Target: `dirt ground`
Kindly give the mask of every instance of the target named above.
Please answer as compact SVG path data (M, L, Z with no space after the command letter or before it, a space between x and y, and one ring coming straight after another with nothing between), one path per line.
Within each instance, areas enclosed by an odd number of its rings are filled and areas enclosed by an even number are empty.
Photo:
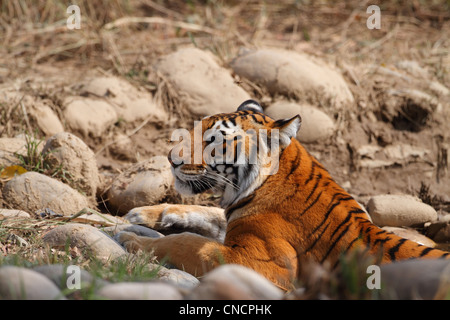
M371 14L367 13L368 1L262 1L258 0L236 1L137 1L79 1L82 15L81 30L68 30L65 23L68 16L62 1L47 0L15 2L0 0L0 89L14 87L51 102L51 107L60 117L63 98L74 90L73 85L89 76L114 75L122 77L155 95L158 91L158 84L154 79L152 66L160 56L186 46L194 46L213 52L226 68L242 47L253 48L276 47L302 52L336 65L343 75L355 98L355 103L336 110L317 105L335 120L337 132L328 140L306 145L340 183L361 201L374 194L401 193L418 195L439 210L450 212L450 177L448 173L448 154L450 138L450 54L450 4L446 1L373 1L381 10L381 29L368 29L366 23ZM192 127L192 118L181 118L172 111L170 122L163 124L118 122L101 138L84 137L84 141L95 151L101 174L110 179L133 163L151 156L167 154L171 146L166 142L174 128ZM0 135L5 138L36 130L34 122L26 123L20 109L0 104ZM261 87L236 77L236 81L265 106L281 97L268 94ZM116 133L128 134L133 144L124 150L111 144ZM395 162L384 153L386 147L403 145L410 146ZM127 20L121 26L117 22L131 16L159 18L153 21L134 23ZM416 99L406 90L417 90L428 94L426 99ZM45 139L45 134L37 129L38 138ZM203 198L194 200L199 203L208 202ZM116 23L115 28L109 28L108 23ZM170 103L164 106L171 111ZM368 144L374 148L364 149Z

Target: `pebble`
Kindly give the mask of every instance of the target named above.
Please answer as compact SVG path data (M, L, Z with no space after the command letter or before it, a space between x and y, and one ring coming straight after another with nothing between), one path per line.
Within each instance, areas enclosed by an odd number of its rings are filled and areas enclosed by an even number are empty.
M72 247L76 247L81 250L87 250L95 257L103 261L110 261L125 255L127 254L124 248L106 234L98 229L89 225L87 225L76 223L67 223L69 224L61 225L53 229L43 236L43 241L52 247L64 248L69 238L71 248Z
M0 168L4 168L15 165L19 165L20 163L19 159L13 153L6 151L0 150Z
M138 163L132 166L119 175L113 182L108 192L109 203L112 212L124 215L130 210L134 208L159 203L166 195L173 183L173 176L171 172L171 167L166 156L156 156Z
M59 289L53 282L43 275L35 271L26 268L13 266L4 266L0 268L0 300L44 300L65 299L65 298Z
M42 153L46 155L46 161L54 168L70 173L70 177L64 181L74 189L84 193L93 200L96 194L97 189L100 184L99 174L96 160L94 152L79 138L73 134L66 132L61 132L49 138L44 145Z
M401 300L410 299L426 299L448 299L448 293L450 289L450 260L430 259L417 260L413 259L387 264L381 265L381 271L382 289L381 293L383 299L397 299Z
M25 136L20 136L11 138L5 137L0 138L0 150L12 154L17 154L25 156L27 152L26 145L27 142ZM38 148L38 151L42 150L42 146L41 145L39 150Z
M37 100L35 103L30 106L30 114L32 118L36 121L36 124L42 131L46 136L50 136L60 132L64 132L64 128L60 120L55 112L46 104Z
M45 276L53 282L58 288L64 292L68 291L68 292L72 293L77 290L69 288L67 282L74 273L67 266L60 264L48 264L48 265L35 266L32 270L37 272ZM79 281L80 279L80 289L94 285L98 289L105 285L109 283L102 279L96 278L87 271L80 268Z
M109 127L110 127L117 121L118 117L114 107L102 100L97 100L89 98L79 97L67 97L63 103L65 107L64 112L64 118L66 119L67 125L71 128L73 132L77 132L86 137L90 136L97 137L101 137Z
M258 84L265 86L271 94L283 94L287 96L295 96L301 98L310 98L309 100L317 101L320 96L321 101L334 109L339 109L355 101L352 94L341 74L332 68L327 66L323 61L315 62L313 58L293 51L274 49L259 49L257 50L248 50L237 57L230 64L236 74Z
M278 101L268 107L265 111L267 115L276 120L283 119L287 119L299 114L302 119L301 127L297 134L297 138L300 142L309 143L316 142L316 141L330 137L333 133L335 128L333 120L324 112L312 106L304 104L300 104L284 101ZM320 125L316 124L320 123Z
M155 64L154 69L162 74L171 84L179 95L189 112L199 116L207 116L219 113L226 113L235 112L240 104L244 101L250 99L249 94L236 84L229 71L219 65L215 57L208 52L195 48L184 48L163 57Z
M148 119L154 122L164 122L168 120L168 115L164 108L155 102L151 94L145 90L141 90L135 87L125 80L114 76L107 76L103 77L96 77L88 80L81 84L81 95L86 96L100 98L109 103L114 108L116 117L116 121L121 119L127 122L132 122L144 119Z
M22 210L0 208L0 220L4 219L13 218L29 218L31 217L30 214Z
M377 195L370 199L367 205L368 212L373 220L373 223L379 226L391 226L395 227L420 225L430 221L435 221L437 217L437 213L434 208L422 202L418 198L408 195Z
M8 200L8 205L20 210L28 212L34 212L48 208L55 212L66 216L74 214L88 206L87 198L69 186L57 180L36 172L27 172L14 178L6 183L3 189L3 198Z
M179 287L186 289L191 289L196 287L199 283L198 279L192 275L184 271L177 269L170 269L161 266L159 270L157 275L159 280L163 281L167 281Z
M104 299L119 300L179 300L183 298L183 296L179 289L169 283L159 282L126 282L110 284L106 285L97 291L97 296Z
M241 265L230 264L226 264L218 267L205 275L201 280L199 285L188 293L187 299L200 300L264 300L269 299L274 300L282 298L284 293L271 282L261 275L254 271Z

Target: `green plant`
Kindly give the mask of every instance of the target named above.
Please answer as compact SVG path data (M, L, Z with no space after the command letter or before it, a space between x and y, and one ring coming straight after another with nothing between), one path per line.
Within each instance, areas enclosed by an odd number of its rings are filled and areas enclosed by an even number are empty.
M49 156L52 151L44 152L40 152L40 146L44 140L36 138L36 133L32 135L26 134L25 137L26 142L25 145L25 154L19 153L14 153L19 160L22 167L28 171L38 172L39 173L44 174L57 179L65 183L70 184L73 180L73 176L70 172L63 168L63 163L57 166L53 166L49 160Z
M24 154L15 152L16 156L19 160L22 167L29 171L33 171L41 173L45 172L48 168L48 165L45 160L45 154L43 154L39 151L39 147L43 141L42 139L37 139L35 134L32 136L27 134L25 136L26 143L25 145L26 153Z

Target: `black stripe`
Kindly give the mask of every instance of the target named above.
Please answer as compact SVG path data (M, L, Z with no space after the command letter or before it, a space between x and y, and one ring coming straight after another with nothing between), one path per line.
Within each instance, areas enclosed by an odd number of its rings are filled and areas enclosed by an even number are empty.
M311 166L311 170L310 174L308 178L305 182L304 185L307 185L313 178L315 170L315 162L312 162Z
M390 249L389 249L388 253L392 261L395 261L396 259L396 254L399 250L399 249L403 244L406 240L407 241L406 239L402 239L398 241L397 245L396 245Z
M309 206L303 210L303 212L299 215L302 216L310 209L316 204L322 194L323 190L322 190L315 199L315 200L311 202Z
M287 178L289 178L299 166L301 161L301 153L299 148L297 144L295 144L296 149L296 158L294 162L288 175L287 174Z
M449 252L445 252L440 258L444 258L445 259L448 255L449 257L450 253Z
M347 251L351 248L351 247L356 241L361 240L359 239L361 238L357 237L355 238L348 244L346 249L344 250Z
M326 231L330 224L329 222L320 234L319 234L315 240L304 252L305 253L309 252L317 243L322 237L323 235Z
M341 200L340 199L335 203L334 204L333 202L337 196L342 195L347 195L342 193L341 193L338 193L334 194L331 201L330 200L330 204L333 203L331 206L329 205L330 206L324 217L324 218L320 224L313 230L313 233L317 231L325 222L328 218L332 211L339 205L340 205Z
M354 214L362 213L366 213L365 211L359 208L349 211L349 213Z
M306 203L313 194L316 190L321 179L322 179L322 175L323 174L319 173L316 178L316 182L312 189L312 190L306 199L305 201Z
M237 228L243 225L239 224L236 224L232 229L226 231L227 234L231 234L232 231Z
M340 223L332 234L330 238L331 240L333 237L337 232L340 228L341 227L350 220L351 216L349 213L346 218Z
M431 251L433 250L433 248L427 247L425 247L420 254L419 258L420 257L422 257L426 255Z
M319 229L320 229L327 219L332 211L333 211L335 207L336 207L340 204L339 200L338 202L334 203L326 213L324 218L320 224L313 230L313 233L317 231Z
M225 213L227 222L229 218L234 211L241 208L245 206L250 202L252 201L255 196L255 195L253 192L252 194L241 200L236 204L227 209Z
M350 227L350 223L339 235L336 240L332 243L324 257L322 259L321 263L323 263L328 257L328 256L334 248L336 245L340 240L347 232Z
M376 246L378 243L383 244L387 242L388 241L392 240L392 237L391 239L388 235L387 237L383 239L381 238L376 239L373 244L373 246Z

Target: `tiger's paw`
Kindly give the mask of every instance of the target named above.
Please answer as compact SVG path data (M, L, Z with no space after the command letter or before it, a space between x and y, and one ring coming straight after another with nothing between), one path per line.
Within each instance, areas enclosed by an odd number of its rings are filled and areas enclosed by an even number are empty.
M114 237L116 241L124 247L128 252L132 252L133 253L144 249L141 244L137 235L131 232L127 232L123 231L121 232L120 232Z
M221 208L192 205L168 204L162 204L158 205L139 207L131 210L124 216L130 223L143 225L161 232L171 233L171 231L179 232L180 230L194 233L213 238L220 241L224 240L226 229L226 221L223 210Z

